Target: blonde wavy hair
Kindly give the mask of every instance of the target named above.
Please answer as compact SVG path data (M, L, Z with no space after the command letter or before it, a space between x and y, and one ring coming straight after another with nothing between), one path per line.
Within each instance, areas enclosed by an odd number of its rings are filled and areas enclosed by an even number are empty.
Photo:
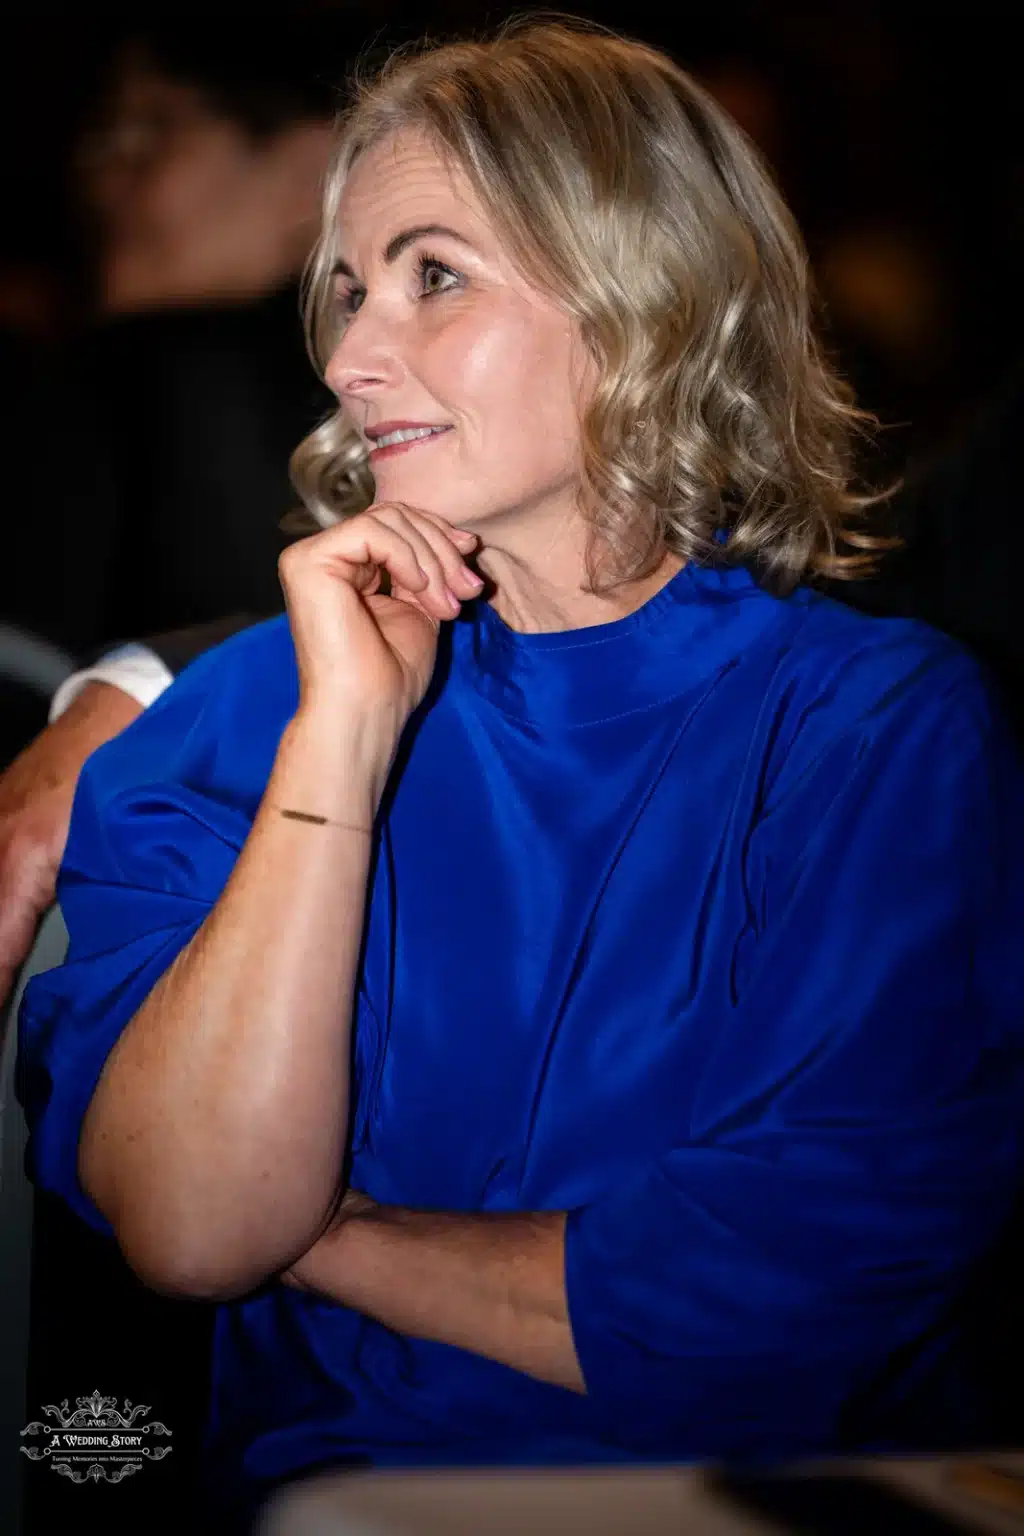
M517 19L489 38L401 50L370 78L356 77L325 190L322 234L305 277L305 312L311 354L322 374L338 336L334 284L338 206L346 178L360 154L399 130L425 130L449 165L461 169L525 276L564 306L597 363L597 387L581 413L581 505L592 527L589 586L598 591L649 573L668 548L687 560L748 565L770 589L784 594L802 580L861 578L891 541L866 529L865 510L880 498L854 489L854 438L869 420L827 361L816 336L808 261L799 230L753 145L711 96L661 52L587 23ZM317 525L324 526L369 506L374 492L363 439L339 411L307 437L292 457L292 480Z

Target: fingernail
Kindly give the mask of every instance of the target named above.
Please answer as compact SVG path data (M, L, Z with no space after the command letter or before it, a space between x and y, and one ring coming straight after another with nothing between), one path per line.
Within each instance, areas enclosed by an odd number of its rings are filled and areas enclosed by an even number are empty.
M464 576L467 582L477 588L482 588L484 584L483 579L478 574L467 567L464 571Z
M461 601L449 587L445 586L444 591L450 607L452 608L453 612L458 613L461 607Z
M461 537L471 539L477 542L478 536L475 532L461 528L453 528L453 532Z

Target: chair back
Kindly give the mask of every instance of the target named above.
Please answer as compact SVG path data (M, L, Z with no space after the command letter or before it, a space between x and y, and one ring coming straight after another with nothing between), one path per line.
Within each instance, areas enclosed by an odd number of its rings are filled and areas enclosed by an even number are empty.
M38 693L48 699L75 668L74 660L65 652L39 636L15 626L0 623L0 677Z
M29 1340L33 1196L24 1165L27 1134L23 1113L14 1093L14 1070L17 1047L16 1019L24 990L30 978L62 963L69 938L59 908L53 907L45 918L8 1006L0 1010L0 1506L4 1530L11 1536L23 1536L23 1465L21 1431L27 1422L26 1387Z

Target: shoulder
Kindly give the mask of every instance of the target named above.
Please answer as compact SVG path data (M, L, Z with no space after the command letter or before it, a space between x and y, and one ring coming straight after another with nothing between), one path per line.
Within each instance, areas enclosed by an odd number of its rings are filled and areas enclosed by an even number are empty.
M286 616L279 616L241 631L196 659L128 729L93 755L83 771L83 780L105 801L143 783L178 782L202 789L234 791L245 801L258 796L269 773L280 737L299 700L294 649Z
M287 615L280 614L239 629L222 642L196 658L180 675L180 680L209 687L211 681L220 683L241 672L249 675L254 667L263 670L269 680L295 676L295 655Z
M700 600L742 613L737 629L745 663L760 677L759 701L764 694L768 709L813 714L837 728L866 726L873 720L904 714L931 698L938 701L953 695L980 715L1001 712L985 669L958 641L920 620L870 612L810 586L800 586L787 597L774 596L746 567L725 566L699 571L696 577Z
M932 704L936 707L953 705L981 719L1001 714L987 671L956 640L921 621L866 614L818 592L804 589L797 596L803 611L785 665L789 680L801 694L814 695L835 719L868 729L873 722L903 716Z
M294 658L286 621L280 618L244 631L199 658L129 728L92 755L80 774L58 886L59 903L74 917L78 937L95 931L90 904L97 887L126 887L150 894L131 919L150 920L155 892L163 899L211 902L219 895L243 846L269 778L280 737L298 702Z
M196 712L210 714L216 724L223 724L225 713L256 713L272 716L282 710L293 710L297 701L297 677L295 655L287 616L280 615L242 629L204 653L184 669L147 714L155 721L164 713Z
M895 763L896 759L925 758L941 750L947 765L988 758L1012 765L1016 755L1001 703L985 670L958 642L920 621L867 615L810 589L802 589L785 603L793 606L792 623L786 626L787 642L778 654L770 692L773 774L790 783L827 758L849 771L866 760Z

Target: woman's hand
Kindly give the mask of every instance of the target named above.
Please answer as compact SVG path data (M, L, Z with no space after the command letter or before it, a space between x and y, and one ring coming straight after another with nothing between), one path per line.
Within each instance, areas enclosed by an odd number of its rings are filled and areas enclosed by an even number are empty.
M462 601L478 596L483 584L463 560L477 543L476 535L450 527L439 516L396 503L380 503L353 518L290 546L281 557L280 571L297 658L300 683L300 708L327 701L332 709L389 715L400 729L425 694L433 671L440 623L457 615ZM381 591L386 572L391 595Z

